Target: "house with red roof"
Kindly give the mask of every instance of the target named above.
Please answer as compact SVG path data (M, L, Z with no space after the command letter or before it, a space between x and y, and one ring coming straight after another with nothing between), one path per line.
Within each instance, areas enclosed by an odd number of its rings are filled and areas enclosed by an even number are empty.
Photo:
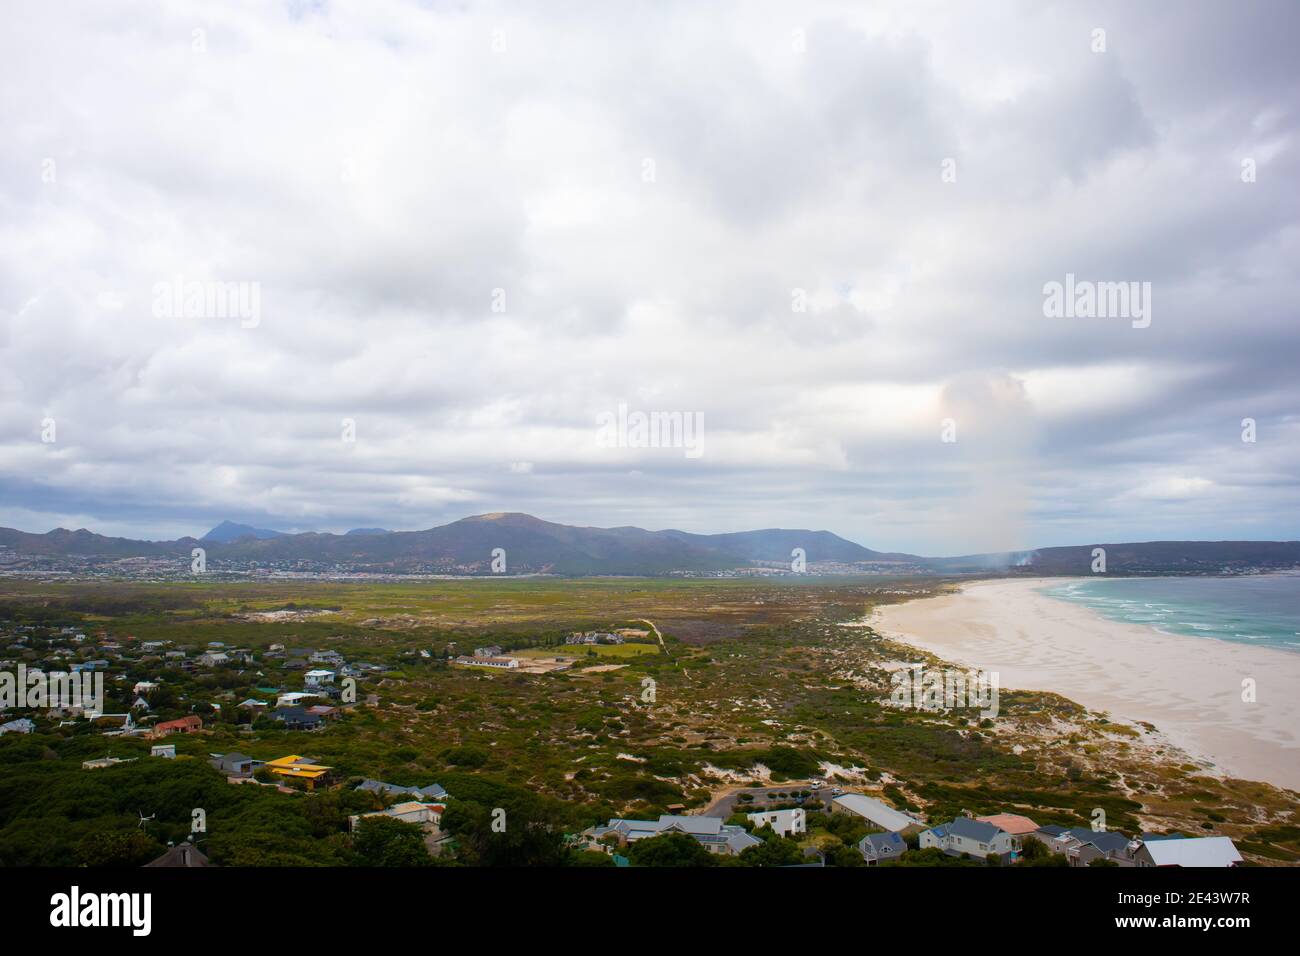
M163 737L175 733L195 733L202 729L202 720L196 715L189 715L179 719L161 722L154 727L151 734L153 738Z

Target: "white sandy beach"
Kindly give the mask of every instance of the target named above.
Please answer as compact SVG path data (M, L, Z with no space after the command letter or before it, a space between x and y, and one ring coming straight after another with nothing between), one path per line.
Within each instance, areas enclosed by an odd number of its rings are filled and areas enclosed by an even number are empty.
M1175 745L1214 764L1229 775L1300 790L1300 654L1215 640L1166 634L1144 626L1108 621L1089 609L1040 594L1038 589L1062 579L980 582L967 586L958 594L881 607L871 622L880 633L939 655L950 662L999 673L1002 688L1050 690L1118 720L1150 722ZM1242 680L1249 677L1256 681L1256 703L1242 702Z

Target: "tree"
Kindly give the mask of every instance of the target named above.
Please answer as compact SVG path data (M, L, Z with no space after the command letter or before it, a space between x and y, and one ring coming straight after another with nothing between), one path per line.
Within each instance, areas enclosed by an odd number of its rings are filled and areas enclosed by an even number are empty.
M671 833L640 840L632 844L628 852L628 857L633 866L660 867L702 867L716 865L716 861L707 849L692 837L681 833Z
M112 830L95 832L82 839L77 848L77 855L82 865L89 867L135 867L142 866L162 854L166 848L140 830Z
M840 845L827 853L826 861L828 865L839 867L856 867L865 866L866 862L858 849L852 846Z
M504 807L489 807L473 801L458 799L450 804L441 816L441 828L457 837L457 858L470 866L559 866L568 862L570 854L560 825L539 804L523 801L507 801Z
M603 852L588 850L573 850L569 857L567 865L582 867L612 867L616 865L612 855Z
M430 865L431 859L424 842L424 835L420 825L383 816L362 818L353 841L353 848L363 865L388 867L397 866L402 867Z
M740 864L747 866L790 866L804 862L800 846L796 841L783 837L773 836L760 845L747 848L739 856Z

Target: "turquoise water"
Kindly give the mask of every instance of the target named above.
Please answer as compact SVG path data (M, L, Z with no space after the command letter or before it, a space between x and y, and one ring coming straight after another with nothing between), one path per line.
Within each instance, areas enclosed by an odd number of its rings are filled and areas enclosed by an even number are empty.
M1083 605L1112 620L1155 627L1162 632L1279 648L1300 653L1300 573L1243 576L1156 578L1104 578L1068 581L1039 589L1048 596Z

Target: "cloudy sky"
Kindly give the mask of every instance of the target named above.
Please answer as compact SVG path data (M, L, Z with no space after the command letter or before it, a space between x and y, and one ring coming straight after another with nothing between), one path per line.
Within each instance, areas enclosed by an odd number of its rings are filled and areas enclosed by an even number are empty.
M1116 540L1300 537L1300 332L1297 6L1286 3L1049 3L717 3L165 2L22 0L6 4L0 82L0 524L38 532L59 526L156 539L201 532L224 517L291 531L429 527L470 514L515 509L560 522L716 532L771 526L828 528L871 547L937 554ZM1045 283L1150 282L1149 319L1045 316ZM632 411L702 415L701 451L619 446L596 426L623 402ZM163 288L242 283L249 311L168 304Z

